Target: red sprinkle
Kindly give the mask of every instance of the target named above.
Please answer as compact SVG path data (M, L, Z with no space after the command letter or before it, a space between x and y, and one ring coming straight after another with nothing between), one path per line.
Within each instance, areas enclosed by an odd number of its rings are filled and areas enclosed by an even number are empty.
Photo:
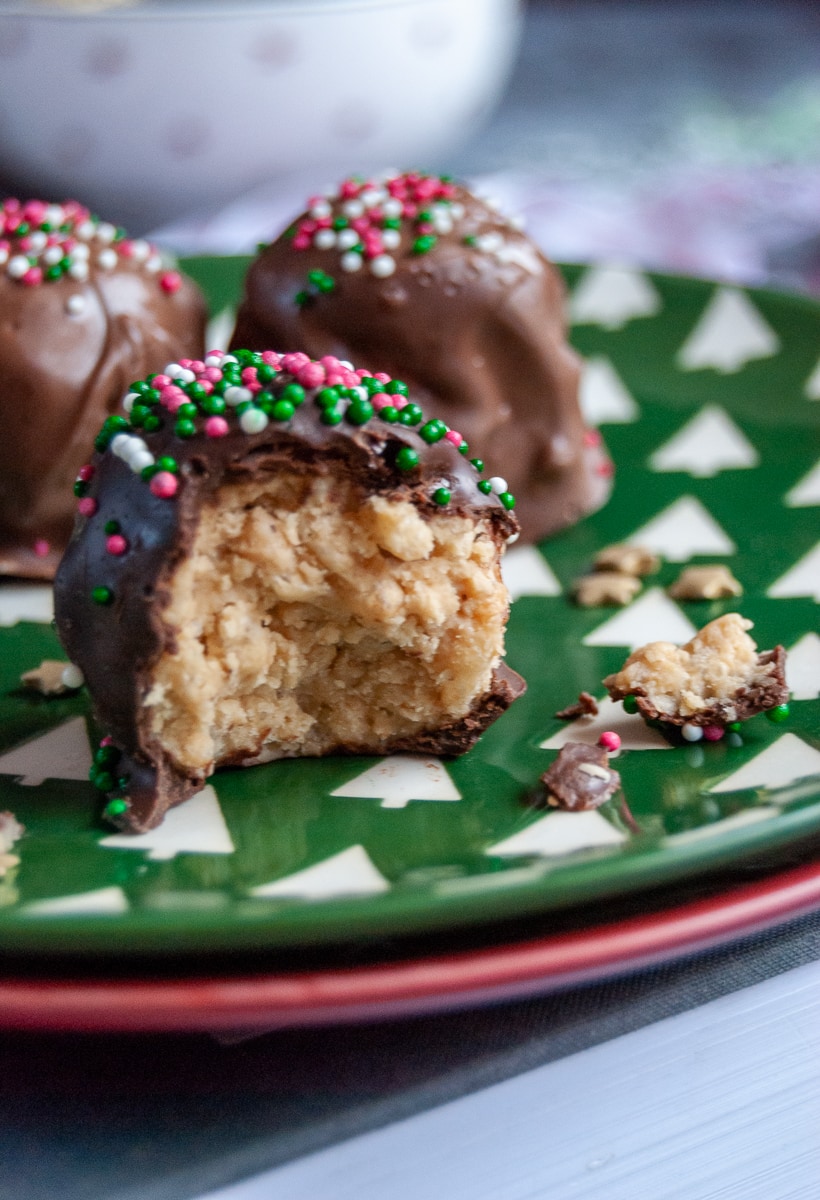
M621 743L621 738L615 731L605 731L599 737L598 744L609 753L613 753L620 749Z
M151 492L156 496L160 498L171 498L177 493L178 487L178 481L175 475L169 472L161 471L151 478L149 485Z
M128 544L125 538L121 535L117 534L113 534L108 537L106 543L106 549L111 555L119 556L125 553L128 548Z
M181 286L182 281L181 276L177 271L169 271L162 275L159 281L161 289L167 294L171 295L177 292Z
M87 482L95 475L95 467L91 464L85 464L79 469L77 478L81 481Z
M213 438L226 436L230 430L227 421L223 418L219 416L211 416L206 420L204 428L207 436Z
M704 739L711 742L715 742L722 739L725 731L723 727L714 725L708 725L703 727L703 735Z

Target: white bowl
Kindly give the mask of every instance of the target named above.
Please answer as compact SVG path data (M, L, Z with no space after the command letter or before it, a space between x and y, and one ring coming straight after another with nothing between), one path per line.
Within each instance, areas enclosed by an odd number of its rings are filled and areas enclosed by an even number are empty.
M0 175L7 190L50 198L76 197L137 233L185 213L218 205L273 177L324 183L341 173L383 166L441 166L449 149L468 136L497 99L512 63L520 24L518 0L220 0L176 0L91 10L73 7L89 0L62 0L62 7L0 0Z

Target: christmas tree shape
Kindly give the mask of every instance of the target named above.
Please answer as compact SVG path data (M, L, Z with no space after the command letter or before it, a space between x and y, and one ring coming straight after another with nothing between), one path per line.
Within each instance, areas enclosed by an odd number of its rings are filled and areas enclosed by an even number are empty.
M807 475L797 482L784 498L784 503L789 507L806 507L820 505L820 460Z
M228 346L236 321L236 311L231 307L227 307L214 315L208 323L206 331L206 345L209 350L227 350Z
M725 469L754 468L760 463L758 452L724 410L717 405L707 405L651 456L649 463L652 470L659 472L684 471L697 478L710 478Z
M583 416L589 425L632 423L637 420L640 414L638 406L620 378L610 360L604 356L587 359L584 367L580 386L579 399Z
M339 853L288 876L251 889L251 896L263 898L288 897L318 900L332 897L373 895L382 894L390 890L390 883L377 869L362 845L354 845Z
M556 596L561 594L561 586L544 557L535 546L515 546L506 552L502 560L502 577L513 601L522 596Z
M820 400L820 360L818 360L816 367L807 381L804 389L806 397L811 400Z
M773 598L790 598L810 596L820 603L820 541L814 547L768 589L767 595Z
M462 798L440 759L416 755L394 755L369 768L331 793L332 796L365 799L380 799L382 808L403 808L412 800L443 801L456 801Z
M40 736L0 756L0 774L19 776L17 782L25 786L36 786L48 779L75 780L88 780L92 757L85 721L82 717L75 717Z
M820 696L820 638L815 632L808 632L788 651L786 669L787 683L793 700L811 700Z
M54 917L84 915L119 915L129 910L129 902L123 890L117 886L110 886L87 892L42 900L30 903L21 908L20 916L45 916Z
M781 815L782 810L775 805L762 805L751 808L691 830L667 836L666 840L677 846L686 844L706 841L716 836L758 823Z
M687 562L692 556L723 556L735 554L736 546L696 497L685 494L625 540L632 544L644 546L673 563Z
M50 585L13 585L5 586L0 587L0 626L12 626L21 621L33 622L46 624L50 623L54 615L53 604L53 592Z
M613 264L590 267L581 278L570 297L569 312L571 321L576 324L595 324L612 331L622 329L632 318L654 316L661 310L661 298L651 281L642 272L628 267Z
M677 605L659 588L652 588L632 603L586 635L582 640L585 646L623 646L632 649L653 641L664 641L680 644L687 642L696 632L695 628Z
M792 733L786 733L738 770L708 790L712 793L726 793L750 789L780 789L800 780L820 775L820 752Z
M596 810L577 812L551 812L518 832L488 848L485 852L488 856L511 857L516 856L561 857L587 850L618 847L626 840L626 835L614 827Z
M551 737L540 743L541 749L561 749L568 742L581 742L589 744L596 744L601 733L612 730L621 738L621 748L627 750L670 750L671 745L658 730L648 725L638 714L626 714L621 702L615 702L609 696L598 700L599 713L595 716L586 715L566 724Z
M99 846L110 848L147 851L149 860L167 861L182 853L203 854L231 854L235 850L214 788L209 785L186 802L169 810L160 826L142 834L114 834L101 839Z
M679 351L677 361L679 368L687 370L712 368L722 373L734 373L750 361L774 355L780 348L780 341L746 293L736 288L717 287L700 319Z

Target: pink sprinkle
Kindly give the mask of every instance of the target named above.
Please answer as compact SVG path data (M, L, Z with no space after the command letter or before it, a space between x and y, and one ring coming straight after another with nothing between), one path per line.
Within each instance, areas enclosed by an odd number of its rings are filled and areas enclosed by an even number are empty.
M615 731L605 731L599 736L598 745L607 751L607 753L613 753L620 749L621 743L621 738Z
M390 383L392 377L388 374L381 372L376 372L373 377L379 382L383 384Z
M270 350L262 352L262 358L264 363L276 369L279 369L282 360L281 355L273 351Z
M312 245L311 236L299 233L293 239L292 244L294 249L300 251L307 250Z
M31 266L22 277L21 282L27 286L35 286L42 283L43 274L41 268L37 266Z
M356 373L361 381L365 378L371 378L373 377L371 372L365 369L357 369Z
M610 460L605 460L598 464L596 468L596 473L603 477L607 477L613 475L614 471L614 466Z
M117 244L117 250L120 256L126 259L129 259L133 257L134 251L133 242L128 239L124 239Z
M117 534L113 534L108 537L106 543L106 548L109 553L116 556L120 556L125 553L128 548L128 544L125 538L121 535Z
M393 402L393 406L398 410L403 409L410 401L404 396L400 394L396 394L391 396Z
M317 229L321 229L330 228L332 225L332 218L329 216L325 217L321 217L316 219L316 223Z
M451 199L455 197L456 193L456 187L451 183L445 183L440 185L439 191L439 195L443 198Z
M703 727L703 736L705 740L712 742L716 742L722 739L725 731L722 727L714 725L708 725Z
M91 497L84 497L79 500L77 508L79 513L86 517L91 517L96 513L98 506L97 501Z
M347 368L341 367L340 372L342 379L342 385L346 387L354 387L358 385L358 379L354 371Z
M41 558L47 556L50 550L50 546L49 542L43 539L38 539L34 542L33 551L36 556Z
M365 234L371 227L370 217L365 216L352 219L350 223L353 230L361 235Z
M424 200L432 198L438 190L439 186L438 181L432 178L428 178L420 180L415 189L417 198Z
M43 201L37 200L28 200L23 210L24 219L32 224L39 225L42 221L44 217L46 209L46 205Z
M87 482L95 475L95 467L91 464L85 464L79 469L77 478L81 481Z
M418 222L417 227L417 233L423 235L428 235L434 233L434 226L428 222Z
M28 253L33 245L31 237L27 235L19 239L19 249L24 253Z
M597 429L586 429L583 435L583 440L585 445L594 447L601 444L601 435Z
M332 355L324 355L319 361L324 368L329 371L331 370L338 371L341 365L338 358Z
M241 376L243 383L247 386L253 383L257 382L257 368L252 366L248 366L242 369Z
M200 360L192 360L189 365L189 369L193 371L197 374L202 373L205 369L205 364Z
M189 358L179 358L179 365L186 369L190 369L193 360Z
M345 180L340 187L340 194L342 198L349 199L355 198L359 195L360 189L360 185L353 180Z
M178 480L171 472L160 471L151 478L149 485L151 492L156 496L160 498L170 498L174 496L178 489Z
M297 379L300 385L307 388L314 388L319 386L325 382L325 369L320 363L312 362L301 368L297 373Z
M222 437L227 435L229 431L229 427L228 423L223 417L217 416L211 416L206 420L204 428L207 436L213 438Z
M454 446L459 447L464 440L461 434L453 430L449 430L445 435L445 440L451 442Z
M388 406L392 406L394 397L384 392L381 392L370 395L370 401L373 407L377 412Z
M161 289L167 294L171 295L177 292L181 286L182 281L181 276L177 271L169 271L162 275L159 281Z
M418 214L418 207L415 203L405 202L403 206L403 216L412 219Z
M166 387L172 386L173 382L172 378L170 376L163 374L156 374L151 381L151 386L156 389L160 390Z
M113 744L113 739L110 734L102 738L99 744L101 748L102 747L108 746Z
M211 394L214 386L213 383L208 380L203 378L199 380L202 390L207 394Z
M263 390L262 384L258 380L250 382L245 385L249 391L255 394Z
M337 370L335 371L328 371L325 382L327 386L331 387L338 386L344 386L344 379L341 370Z
M312 219L308 218L302 221L301 221L298 227L298 231L300 234L311 235L317 231L317 222Z
M224 359L226 351L215 349L206 351L206 358L215 358Z
M218 367L210 366L202 370L200 382L214 384L220 382L223 377L223 373Z
M283 355L281 362L283 367L288 371L294 373L311 361L308 355L302 352L293 352Z
M186 402L188 398L183 390L175 385L171 385L162 389L160 396L160 402L170 413L175 413L182 404Z

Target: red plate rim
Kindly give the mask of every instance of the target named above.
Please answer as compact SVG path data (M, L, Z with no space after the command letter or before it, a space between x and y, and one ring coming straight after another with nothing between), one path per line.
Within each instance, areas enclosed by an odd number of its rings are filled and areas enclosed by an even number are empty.
M418 1015L535 995L629 971L705 949L735 938L746 936L820 908L820 862L815 862L718 895L629 919L490 948L372 965L291 973L150 980L79 979L0 979L0 1028L37 1031L108 1032L272 1030L292 1026L325 1025Z

